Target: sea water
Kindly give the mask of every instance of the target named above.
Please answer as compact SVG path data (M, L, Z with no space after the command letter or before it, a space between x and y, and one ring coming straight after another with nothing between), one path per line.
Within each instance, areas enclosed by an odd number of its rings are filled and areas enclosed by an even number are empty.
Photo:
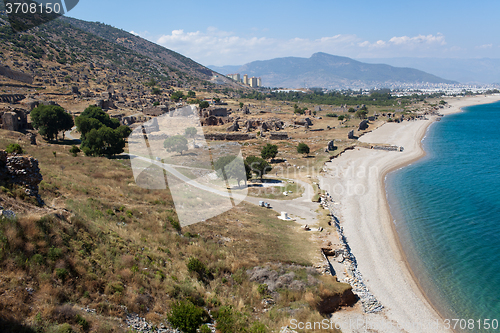
M397 232L405 255L418 282L431 302L442 316L449 319L466 319L468 327L463 330L465 321L457 322L456 330L467 332L500 332L500 326L496 330L484 328L485 322L500 325L500 103L463 108L463 112L447 116L430 126L423 142L423 147L427 154L424 158L387 176L386 183L387 196Z

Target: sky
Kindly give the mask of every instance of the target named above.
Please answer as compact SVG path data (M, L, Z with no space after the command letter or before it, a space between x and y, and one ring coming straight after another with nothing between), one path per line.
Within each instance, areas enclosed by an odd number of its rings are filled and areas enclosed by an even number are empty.
M102 22L135 34L180 53L206 66L241 65L249 62L290 56L308 57L317 52L321 52L354 58L431 57L436 58L500 58L500 22L498 15L500 8L500 0L454 0L384 1L288 0L246 1L186 0L180 1L80 0L78 5L67 15L81 20Z

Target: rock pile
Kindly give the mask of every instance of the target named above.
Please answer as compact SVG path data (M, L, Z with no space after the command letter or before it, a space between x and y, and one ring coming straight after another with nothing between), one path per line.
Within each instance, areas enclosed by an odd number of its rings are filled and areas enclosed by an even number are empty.
M341 249L335 251L337 261L342 263L346 266L347 275L341 282L349 283L352 286L354 294L358 296L362 304L363 310L366 313L374 313L382 311L383 306L368 289L365 284L363 277L357 266L357 261L355 257L352 253L339 220L335 217L333 207L331 204L330 196L328 194L322 198L322 205L330 210L332 221L336 229L339 236L339 240L341 245Z

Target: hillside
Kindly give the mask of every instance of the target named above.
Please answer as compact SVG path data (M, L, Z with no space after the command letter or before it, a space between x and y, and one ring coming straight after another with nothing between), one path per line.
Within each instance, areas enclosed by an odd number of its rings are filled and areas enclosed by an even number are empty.
M378 87L389 86L393 84L416 83L426 82L431 83L455 83L451 81L415 69L394 67L383 64L367 64L346 57L342 57L321 53L315 53L309 58L289 57L279 58L263 61L255 61L241 66L236 72L262 78L264 86L294 88L304 87L343 88ZM234 66L229 67L234 71Z
M10 28L5 11L1 10L0 15L0 62L5 66L35 76L35 83L47 86L62 87L65 83L85 88L91 88L96 85L104 89L111 84L126 90L137 88L137 84L145 82L153 76L163 88L172 87L206 89L227 88L246 89L241 86L184 56L126 32L104 24L86 22L63 17L37 27L23 33L15 34ZM219 77L220 86L211 81L215 76ZM62 80L57 80L61 73L65 73Z

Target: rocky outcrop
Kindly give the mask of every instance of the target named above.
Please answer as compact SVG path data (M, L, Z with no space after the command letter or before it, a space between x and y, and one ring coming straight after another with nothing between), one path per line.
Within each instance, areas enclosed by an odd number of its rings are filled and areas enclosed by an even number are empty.
M43 178L40 171L38 160L30 156L23 156L15 154L11 155L4 151L0 151L0 181L7 183L18 185L24 188L27 195L35 197L41 205L42 201L38 192L38 186Z
M352 287L349 285L344 291L340 292L330 293L327 291L320 294L320 301L317 303L316 308L320 313L324 314L328 314L332 313L336 311L340 308L346 306L352 306L357 302L358 298L352 291Z

